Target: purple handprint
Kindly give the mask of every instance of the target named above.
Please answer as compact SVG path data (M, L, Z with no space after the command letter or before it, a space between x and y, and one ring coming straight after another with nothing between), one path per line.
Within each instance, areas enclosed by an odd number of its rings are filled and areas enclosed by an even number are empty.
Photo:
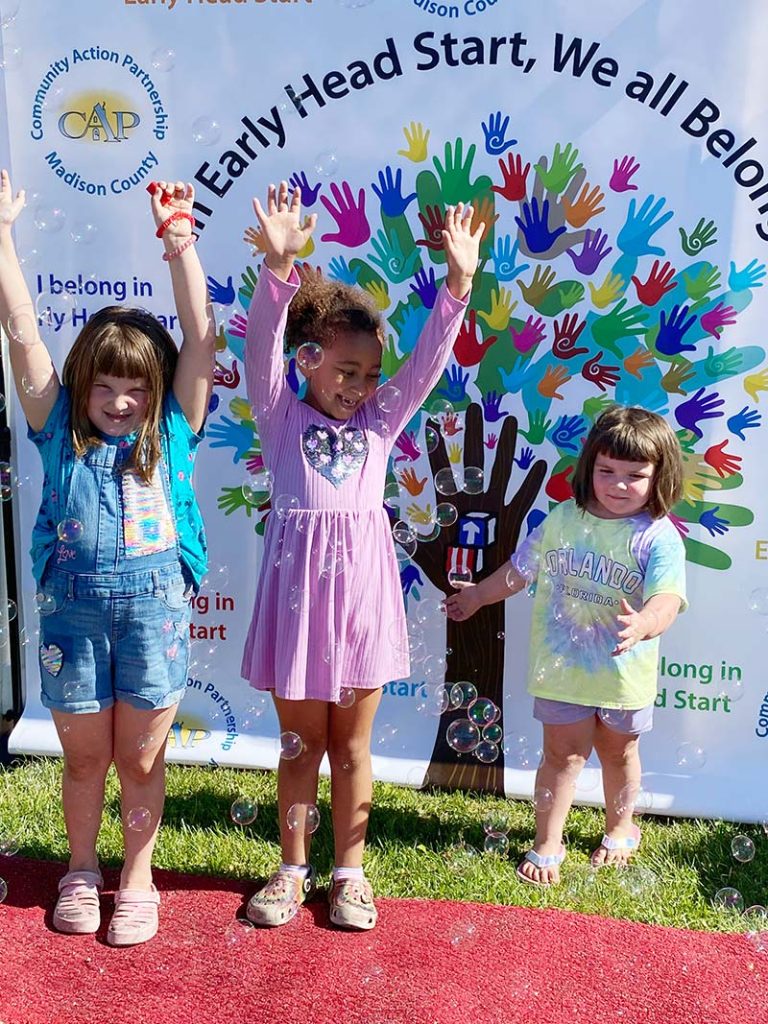
M526 321L522 329L518 332L512 327L509 328L515 349L524 354L529 351L541 342L545 335L545 322L540 316L534 322L534 316L530 315Z
M698 426L698 421L721 417L725 414L717 409L726 403L719 396L718 392L705 396L705 387L698 389L691 398L677 406L675 410L675 418L682 428L690 431L700 440L704 434Z
M594 232L587 229L584 237L582 250L578 255L572 247L566 250L573 262L575 268L578 272L587 276L592 275L597 269L602 261L612 251L612 247L608 245L608 234L598 229Z
M614 191L619 193L631 190L637 190L637 185L631 184L630 179L636 172L640 166L633 157L626 155L619 161L614 158L613 167L613 171L609 183L610 188Z
M316 203L321 187L321 182L314 187L310 185L305 171L295 172L290 176L289 181L292 192L299 188L301 193L301 201L304 208L310 208Z
M566 231L565 224L551 231L548 226L549 214L549 199L544 199L540 209L537 197L533 197L530 203L523 203L521 210L524 219L516 216L515 220L523 234L526 242L527 249L533 254L545 253L549 251L558 237Z
M683 337L697 319L694 313L686 320L689 310L689 306L674 305L668 317L663 310L660 314L659 329L655 343L658 352L669 356L675 356L684 351L695 351L695 344L683 344Z
M513 459L514 463L523 471L527 470L532 464L534 460L534 450L530 447L522 447L519 456Z
M718 339L722 333L724 326L731 325L736 323L736 309L731 306L725 306L724 302L720 301L713 309L709 310L700 317L700 324L705 332Z
M402 461L416 461L422 453L416 440L416 435L414 431L410 431L401 433L395 442L395 447L402 453L394 458L395 463Z
M498 421L508 414L506 411L501 411L500 406L504 396L496 391L489 391L482 399L482 405L485 421L489 423Z
M437 287L434 268L430 267L428 271L421 269L415 274L414 279L415 283L410 285L410 290L419 296L424 308L433 309L437 297L438 289Z
M336 206L325 196L321 196L321 201L338 225L338 232L321 235L321 241L332 241L350 247L360 246L370 239L371 231L365 212L365 192L360 188L356 205L349 182L344 181L341 188L333 182L330 187Z
M230 319L226 329L227 333L235 337L244 339L246 335L247 319L237 312Z

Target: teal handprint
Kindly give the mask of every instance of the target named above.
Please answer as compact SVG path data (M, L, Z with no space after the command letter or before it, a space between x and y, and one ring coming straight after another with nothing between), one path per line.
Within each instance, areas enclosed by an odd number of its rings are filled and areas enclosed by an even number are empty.
M369 259L371 263L381 268L392 283L401 283L412 277L416 270L420 258L418 249L414 247L409 253L407 257L403 253L397 233L393 230L386 234L382 229L370 241L376 255L370 255Z

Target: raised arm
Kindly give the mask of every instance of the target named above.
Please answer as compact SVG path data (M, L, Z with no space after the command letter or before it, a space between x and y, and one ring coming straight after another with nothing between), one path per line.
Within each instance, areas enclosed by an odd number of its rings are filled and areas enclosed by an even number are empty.
M182 333L182 342L173 383L173 391L191 428L196 432L202 428L207 412L212 384L215 346L215 323L211 312L205 279L193 239L194 221L193 211L194 189L190 183L159 181L150 186L152 213L165 249L164 257L170 270L175 305Z
M21 408L31 428L36 431L42 429L56 401L59 391L59 380L48 351L39 333L36 310L19 264L12 235L13 225L24 206L25 194L22 189L14 199L8 171L0 171L0 321L9 338L9 352L12 371Z

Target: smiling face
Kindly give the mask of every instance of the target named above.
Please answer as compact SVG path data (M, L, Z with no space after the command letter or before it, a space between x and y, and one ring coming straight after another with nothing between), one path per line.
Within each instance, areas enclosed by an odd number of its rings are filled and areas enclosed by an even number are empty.
M306 373L308 381L306 403L331 419L348 420L374 392L378 386L381 370L382 347L376 335L360 332L338 332L331 344L324 346L324 357L320 366Z
M103 434L116 437L125 436L136 431L140 428L147 416L149 403L149 390L146 380L117 377L98 373L90 389L87 405L87 415L94 427Z
M651 495L655 472L655 465L650 462L636 462L618 459L599 452L595 459L592 480L593 501L589 505L588 511L601 518L611 519L628 517L636 514L646 507Z

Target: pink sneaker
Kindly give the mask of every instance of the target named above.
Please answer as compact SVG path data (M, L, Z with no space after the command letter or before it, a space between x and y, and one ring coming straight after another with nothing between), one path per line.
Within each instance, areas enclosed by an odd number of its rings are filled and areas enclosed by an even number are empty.
M131 889L122 889L115 892L115 908L107 934L107 942L113 946L129 946L143 943L154 937L158 930L158 908L160 901L160 895L153 884L151 891Z
M53 927L60 932L70 934L87 934L94 933L98 930L100 923L99 889L104 885L100 871L83 871L70 871L62 877L58 884L59 896L53 915Z

